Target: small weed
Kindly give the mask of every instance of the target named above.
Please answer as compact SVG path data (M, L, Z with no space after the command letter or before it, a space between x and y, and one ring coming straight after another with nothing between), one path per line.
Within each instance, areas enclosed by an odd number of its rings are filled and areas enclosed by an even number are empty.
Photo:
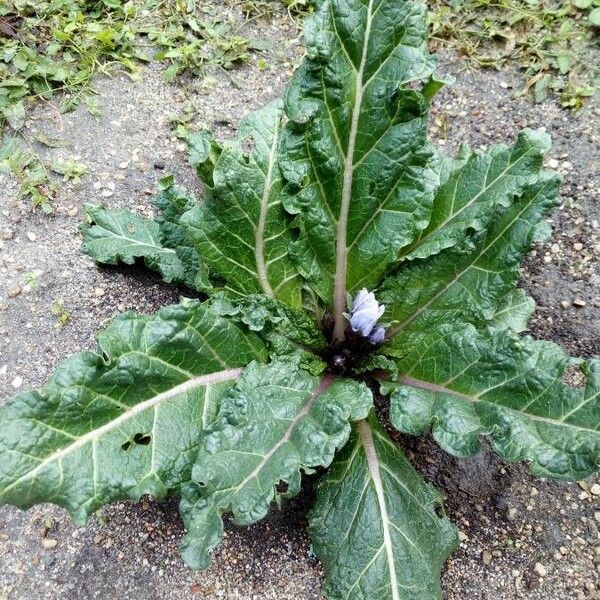
M145 34L150 42L158 49L155 59L170 63L165 72L165 78L169 81L182 74L203 75L207 67L218 67L228 70L249 59L251 49L261 49L239 34L239 25L232 15L224 16L212 6L197 7L193 2L172 1L159 3L167 17L156 24L140 28L140 32Z
M64 303L62 298L54 300L50 308L51 313L56 316L57 319L55 324L55 328L60 328L64 326L70 321L71 315L69 311L64 307Z
M50 168L53 172L63 176L63 181L73 181L78 182L83 175L87 173L87 166L74 160L67 160L65 161L52 161L50 164Z
M600 0L574 0L569 1L542 0L435 0L431 5L430 19L434 47L450 46L469 62L481 67L498 68L508 64L516 64L523 72L526 83L521 93L529 93L535 102L543 101L550 93L558 96L563 107L576 109L582 106L586 98L593 96L600 80L598 61L592 57L598 34L594 24Z
M271 0L246 0L242 5L242 9L245 13L247 18L271 18L278 12L278 3ZM308 15L312 11L310 0L279 0L279 6L283 5L287 10L288 14L295 19L300 19Z
M17 198L30 198L34 208L41 208L44 213L49 214L53 212L52 201L58 189L57 183L50 178L49 171L34 150L25 147L17 137L10 137L5 140L0 147L0 172L11 175L18 184Z
M39 278L42 273L42 271L38 269L28 272L23 275L23 281L25 285L32 289L38 288L39 282Z

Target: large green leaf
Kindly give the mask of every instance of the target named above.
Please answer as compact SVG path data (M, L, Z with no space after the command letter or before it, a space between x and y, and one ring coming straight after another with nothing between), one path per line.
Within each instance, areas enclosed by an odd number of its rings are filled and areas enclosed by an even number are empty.
M219 543L223 534L222 513L231 512L236 523L246 525L257 521L265 516L271 504L282 496L294 496L300 489L301 470L307 472L318 466L327 467L333 459L335 451L345 443L350 433L349 421L365 418L372 404L371 392L363 383L333 376L316 377L299 368L299 356L278 360L266 366L253 364L248 367L233 389L223 400L214 433L207 436L192 472L192 482L183 489L181 510L188 532L183 543L183 554L187 563L194 568L206 567L210 560L210 553Z
M395 383L384 383L382 391L391 392L390 418L395 428L416 436L432 428L433 436L444 449L458 456L469 456L480 448L480 436L489 435L495 449L508 460L529 462L534 475L569 480L582 478L594 472L600 464L600 361L594 360L585 363L571 358L556 344L520 337L508 330L480 333L472 325L456 326L446 325L430 331L404 336L402 347L396 349L398 370L401 375ZM578 367L588 376L584 387L571 387L564 379Z
M277 155L282 126L282 111L278 101L244 118L240 124L236 140L225 144L216 158L211 144L206 143L204 159L211 169L200 170L210 191L207 201L186 214L182 220L197 250L215 277L222 280L226 289L237 295L261 292L279 299L293 306L300 306L302 281L288 253L291 238L289 219L281 204L281 179L277 163Z
M432 62L426 51L426 6L418 2L391 0L333 0L323 3L306 25L307 58L298 70L287 90L286 112L290 120L284 134L280 164L288 185L285 207L297 217L302 239L293 249L300 267L328 302L334 292L334 313L337 329L343 326L341 314L345 309L346 291L354 292L358 287L372 285L396 258L400 249L409 244L428 223L434 188L438 181L438 156L426 143L427 96L405 84L431 74Z
M193 247L186 230L179 223L181 216L198 204L196 198L182 187L174 185L172 176L161 179L161 190L154 201L161 211L156 221L142 217L126 209L112 209L108 210L97 204L86 204L86 212L89 223L84 226L82 250L101 263L113 265L118 263L133 264L136 259L143 259L147 267L158 271L166 282L182 283L193 289L205 291L210 288L206 270L199 256Z
M520 272L520 264L535 238L540 223L547 212L558 203L559 177L545 172L539 182L526 188L522 196L511 207L500 214L488 230L481 233L474 239L474 247L468 254L447 250L426 260L419 260L403 265L395 275L387 279L378 297L386 307L386 318L394 322L388 335L392 337L398 333L398 338L389 343L395 347L402 347L404 334L408 331L421 331L441 324L460 323L493 319L498 311L504 311L504 320L511 316L506 314L508 300L517 283ZM518 312L520 303L511 308ZM530 303L520 297L522 302Z
M138 498L143 494L162 496L177 489L189 476L203 430L216 410L215 403L250 360L266 360L265 347L256 336L229 322L204 305L194 301L184 301L178 305L167 307L150 317L126 314L116 319L98 336L99 348L96 353L84 352L62 362L43 390L26 392L11 399L0 410L0 502L27 507L37 502L48 501L66 507L77 522L82 522L103 504L119 498Z
M310 534L315 552L322 562L326 573L325 594L329 600L428 600L441 599L440 576L443 564L457 544L457 531L447 518L438 516L442 501L440 494L422 479L405 457L400 448L390 440L372 415L368 421L360 421L355 427L354 435L319 486L316 504L310 520Z
M179 282L185 279L184 265L178 257L175 249L164 246L161 237L160 225L155 221L137 215L128 210L120 209L107 210L97 204L88 204L85 211L91 223L84 228L84 238L82 250L101 263L114 265L119 263L132 264L139 258L143 258L147 267L159 271L166 282Z
M522 193L527 186L535 183L538 179L544 155L550 147L550 137L543 131L523 130L512 148L501 145L493 146L489 152L476 152L461 166L455 170L445 183L437 189L429 224L403 253L408 258L423 258L437 253L446 248L465 244L468 240L467 233L484 229L493 219L497 207L510 205L513 197Z

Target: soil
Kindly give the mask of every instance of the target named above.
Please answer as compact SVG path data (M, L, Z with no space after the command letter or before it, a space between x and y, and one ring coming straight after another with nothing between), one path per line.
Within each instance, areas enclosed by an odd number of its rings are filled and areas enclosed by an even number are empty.
M282 10L271 22L253 21L245 31L269 42L272 48L229 75L217 72L201 80L165 84L161 66L152 63L134 80L120 76L99 80L96 87L105 112L97 121L82 108L61 117L51 107L39 105L27 123L27 135L44 134L66 140L68 148L39 148L45 158L78 158L90 171L79 183L64 184L55 202L54 217L32 212L29 203L17 200L15 185L6 177L0 177L0 403L18 390L42 384L62 357L94 345L94 333L118 313L129 309L149 313L189 292L164 285L153 275L139 268L100 268L79 251L83 203L95 200L153 215L151 201L158 179L169 172L200 194L194 172L186 163L183 145L173 134L170 119L192 105L197 111L193 125L211 127L223 138L231 136L242 115L280 94L303 50L294 24ZM149 600L192 599L316 600L321 597L322 570L311 554L305 526L314 482L309 478L305 491L259 524L243 529L230 526L209 570L197 574L184 567L176 549L183 532L174 501L119 502L106 508L84 528L75 527L64 510L45 504L24 512L10 507L0 508L0 600L114 599ZM503 464L487 447L472 459L459 461L441 452L428 438L402 440L417 466L447 497L446 511L461 529L461 546L446 565L442 581L446 600L600 599L600 497L590 492L596 477L573 485L533 479L523 466ZM441 71L455 75L456 83L440 93L433 107L432 138L452 152L461 140L479 148L501 140L512 141L521 127L545 127L555 142L547 162L564 174L563 204L552 213L553 236L537 246L525 266L522 284L538 303L530 334L557 342L574 354L587 357L600 353L600 223L600 102L595 98L577 113L561 110L553 99L534 106L514 93L524 85L517 72L469 71L456 55L440 55ZM52 309L59 300L70 318L62 327Z

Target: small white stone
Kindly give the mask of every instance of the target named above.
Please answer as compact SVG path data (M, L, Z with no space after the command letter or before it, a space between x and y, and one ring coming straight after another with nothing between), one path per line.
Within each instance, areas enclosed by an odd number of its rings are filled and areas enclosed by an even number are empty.
M534 567L534 571L541 577L545 577L547 574L547 570L545 566L538 562L537 562Z
M37 240L37 237L35 233L31 232L27 232L27 234L26 235L29 240L29 241L34 242Z
M596 483L597 484L592 485L590 489L590 493L593 495L598 496L600 496L600 484Z
M104 296L105 292L106 291L102 288L98 287L94 289L94 294L96 297L100 297Z
M103 190L102 189L101 196L106 198L110 197L114 195L114 192L106 189L107 190Z
M16 376L11 383L12 386L16 389L20 388L22 386L23 380L21 376Z
M548 160L548 167L554 169L555 169L558 167L559 163L557 159L553 158L552 158Z

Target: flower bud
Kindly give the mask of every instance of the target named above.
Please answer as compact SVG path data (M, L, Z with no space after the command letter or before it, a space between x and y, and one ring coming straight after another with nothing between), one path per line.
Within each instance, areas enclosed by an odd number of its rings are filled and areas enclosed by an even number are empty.
M372 331L367 338L370 343L375 345L380 344L385 340L385 329L381 326L376 326Z
M373 292L369 292L365 287L355 296L350 312L348 316L353 332L358 332L361 336L366 337L370 336L372 332L375 340L371 343L380 343L383 339L385 332L382 327L378 327L375 331L373 331L378 320L384 314L385 306L378 303Z

